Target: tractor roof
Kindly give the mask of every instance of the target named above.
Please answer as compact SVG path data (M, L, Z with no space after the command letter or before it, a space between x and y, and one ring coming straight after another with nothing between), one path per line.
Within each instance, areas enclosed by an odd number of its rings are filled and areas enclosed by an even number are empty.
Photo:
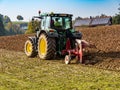
M55 17L53 16L58 17L72 17L74 15L70 14L60 13L52 13L48 14L46 13L42 13L44 14L40 14L40 16L51 16Z
M70 14L60 13L49 13L51 14L47 13L43 13L38 16L33 16L33 20L35 18L43 19L41 18L49 16L56 17L72 17L74 15Z

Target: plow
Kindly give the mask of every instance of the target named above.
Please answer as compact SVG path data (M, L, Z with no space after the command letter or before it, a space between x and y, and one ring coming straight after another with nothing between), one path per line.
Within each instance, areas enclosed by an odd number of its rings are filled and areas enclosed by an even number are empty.
M70 14L54 13L45 13L41 14L40 10L39 12L39 16L34 16L32 19L32 21L33 23L36 18L39 19L40 19L41 24L40 24L39 28L36 28L36 35L32 37L29 37L27 41L25 42L25 46L24 50L26 55L29 57L36 57L37 55L41 58L39 59L49 60L53 59L56 56L64 56L65 58L65 64L70 64L71 60L71 59L73 56L76 57L77 61L80 63L84 63L83 57L84 53L83 53L85 48L87 47L91 47L92 45L87 42L88 41L82 40L82 33L78 31L75 30L72 25L72 16L74 15Z
M71 58L73 56L75 56L77 60L78 63L84 63L83 54L84 56L84 49L87 47L91 47L94 45L89 44L87 41L78 39L74 40L76 41L75 46L75 48L73 49L71 49L71 44L69 38L66 43L66 49L62 51L62 53L64 56L67 51L67 55L65 57L65 64L70 64Z

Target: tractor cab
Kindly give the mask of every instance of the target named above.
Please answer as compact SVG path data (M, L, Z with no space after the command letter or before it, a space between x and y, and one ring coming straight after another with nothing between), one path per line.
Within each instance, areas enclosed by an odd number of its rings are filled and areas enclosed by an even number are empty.
M68 14L52 14L51 17L50 27L59 31L63 31L69 29L73 28L72 27L72 15Z
M74 15L70 14L52 14L54 13L49 14L43 13L43 14L38 15L40 16L34 16L33 19L34 21L34 18L38 18L41 19L41 26L40 26L42 30L47 30L48 31L52 29L53 30L55 30L59 32L64 31L70 29L72 29L72 16Z
M42 31L43 32L48 33L46 34L50 37L56 37L60 38L59 36L66 38L68 38L68 37L73 39L77 38L81 38L82 34L81 36L81 33L78 32L73 29L72 24L72 16L74 15L70 14L56 13L50 13L52 14L44 13L39 13L39 16L34 16L33 19L34 21L34 18L38 18L41 19L41 24L39 29L37 29L37 37L39 37Z

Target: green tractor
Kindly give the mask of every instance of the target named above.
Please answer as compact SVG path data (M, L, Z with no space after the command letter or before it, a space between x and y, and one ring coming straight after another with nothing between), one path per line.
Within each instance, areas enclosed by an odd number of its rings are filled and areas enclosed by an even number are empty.
M68 14L63 14L53 13L49 14L43 13L44 14L39 13L39 16L34 16L32 20L35 20L33 19L37 18L41 20L41 24L39 28L36 29L36 35L32 37L28 37L30 38L26 41L25 46L25 54L29 57L34 57L38 55L39 55L40 59L44 59L49 60L53 59L56 55L58 55L62 56L64 51L65 49L66 51L66 43L69 37L70 42L71 42L69 47L71 48L69 49L74 49L75 47L75 41L76 39L80 39L82 38L82 34L79 32L74 30L72 26L72 16L74 15Z

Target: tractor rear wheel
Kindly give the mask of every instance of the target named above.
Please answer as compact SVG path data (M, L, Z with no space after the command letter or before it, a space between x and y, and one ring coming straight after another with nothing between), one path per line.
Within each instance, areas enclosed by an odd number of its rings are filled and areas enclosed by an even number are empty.
M35 50L34 44L32 40L27 40L25 43L24 49L25 53L28 57L33 57L37 56L37 52Z
M54 38L49 38L46 34L42 33L39 38L38 43L38 54L41 59L45 59L49 60L54 58L56 50L56 43Z

